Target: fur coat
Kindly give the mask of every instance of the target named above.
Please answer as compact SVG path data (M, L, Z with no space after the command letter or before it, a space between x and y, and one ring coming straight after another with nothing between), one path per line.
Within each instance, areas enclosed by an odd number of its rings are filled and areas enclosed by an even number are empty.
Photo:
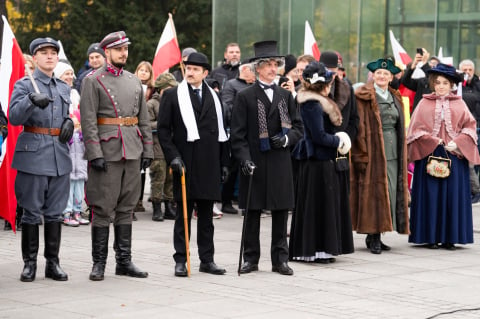
M355 90L359 117L359 125L357 138L352 142L351 157L352 164L350 172L351 190L350 200L353 229L359 233L374 234L393 230L388 190L387 169L381 118L373 82L369 82ZM409 231L407 173L407 159L403 105L401 97L398 91L388 88L394 99L399 116L399 120L396 128L398 140L398 172L396 218L397 232L407 235Z

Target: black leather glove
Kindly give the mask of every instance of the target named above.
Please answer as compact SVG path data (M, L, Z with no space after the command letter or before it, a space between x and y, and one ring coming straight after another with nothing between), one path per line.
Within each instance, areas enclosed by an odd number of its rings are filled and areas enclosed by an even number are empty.
M151 165L152 161L152 159L148 158L142 158L141 161L141 165L140 170L145 170Z
M276 135L270 138L272 148L283 148L286 142L286 136L284 135L280 136Z
M67 143L72 138L74 131L74 125L72 119L66 117L61 126L61 129L59 137L59 141L62 143Z
M251 175L253 175L254 170L256 167L256 166L252 161L248 160L244 160L241 164L241 168L242 174L246 176Z
M92 168L98 171L107 171L107 165L105 160L103 159L105 158L97 158L91 161L90 160L90 164Z
M229 168L225 166L224 165L221 169L221 183L225 183L228 178L228 177L230 173Z
M180 157L176 157L171 161L170 166L171 167L173 172L177 174L182 175L182 167L185 172L185 166L181 158Z
M37 93L33 92L29 94L29 98L33 104L41 108L42 109L46 108L49 104L51 102L53 102L53 98L52 100L47 94L41 93Z

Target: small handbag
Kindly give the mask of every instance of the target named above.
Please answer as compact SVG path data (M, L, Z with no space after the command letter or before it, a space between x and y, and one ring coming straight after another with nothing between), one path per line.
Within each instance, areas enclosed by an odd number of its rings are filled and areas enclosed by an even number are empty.
M451 171L451 161L448 156L448 154L445 148L444 149L446 156L446 158L443 157L433 156L433 153L428 157L426 167L426 172L427 174L437 178L446 178L450 175Z
M337 172L342 172L348 170L349 166L349 161L347 157L339 155L338 151L337 150L337 155L335 161L335 168Z

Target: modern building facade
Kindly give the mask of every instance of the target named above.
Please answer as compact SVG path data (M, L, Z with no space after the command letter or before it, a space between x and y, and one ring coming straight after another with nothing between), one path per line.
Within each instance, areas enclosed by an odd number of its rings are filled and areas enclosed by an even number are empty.
M410 56L414 56L416 47L423 47L433 55L437 55L441 47L444 56L452 56L455 67L462 60L467 58L473 60L478 71L480 62L480 0L300 0L213 0L213 14L212 57L215 64L222 60L225 45L230 42L238 42L242 50L242 59L253 55L252 44L257 41L266 40L278 40L280 54L292 53L297 56L303 53L305 21L310 23L320 50L336 50L342 54L348 77L354 82L365 81L367 76L365 66L368 62L392 53L389 38L389 30L393 31L394 35Z

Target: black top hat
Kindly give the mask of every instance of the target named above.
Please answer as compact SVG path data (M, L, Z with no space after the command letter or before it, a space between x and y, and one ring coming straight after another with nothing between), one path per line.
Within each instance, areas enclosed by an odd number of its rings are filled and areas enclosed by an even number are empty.
M441 75L445 77L454 83L458 83L463 81L463 76L457 72L455 68L452 66L441 63L438 63L435 67L428 70L426 72L428 75L435 74Z
M264 59L281 59L282 64L283 66L283 60L284 56L280 55L279 55L277 47L277 41L270 40L266 41L262 41L254 43L254 48L255 56L249 60L252 62Z
M209 71L211 70L211 66L209 63L207 56L201 53L197 52L192 52L194 53L190 53L186 61L183 61L184 65L195 65L203 67Z
M36 51L42 48L47 47L52 47L56 49L57 53L58 53L60 48L59 43L55 40L49 37L45 37L47 38L37 38L32 41L29 46L29 48L31 55L35 55Z

